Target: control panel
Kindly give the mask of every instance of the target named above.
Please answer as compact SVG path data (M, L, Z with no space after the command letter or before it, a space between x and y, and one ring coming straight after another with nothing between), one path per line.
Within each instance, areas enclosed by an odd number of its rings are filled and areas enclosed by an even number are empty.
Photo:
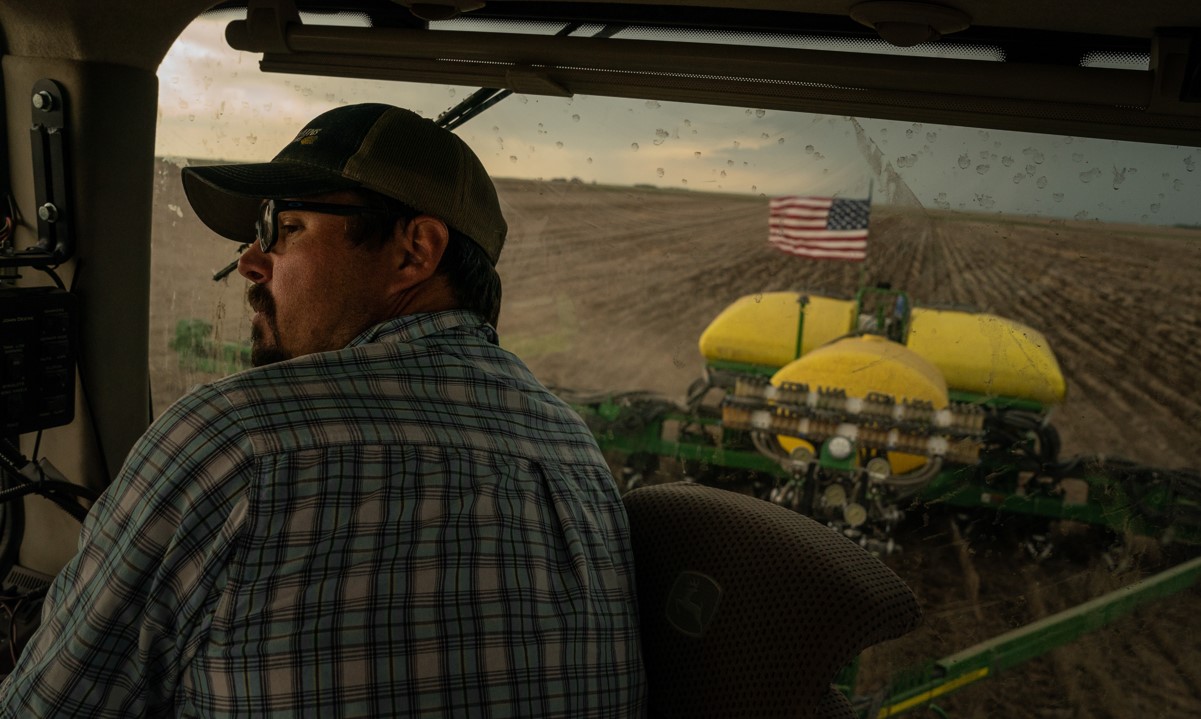
M68 292L55 288L1 288L0 293L0 434L13 435L71 423L74 415L76 348L76 298Z

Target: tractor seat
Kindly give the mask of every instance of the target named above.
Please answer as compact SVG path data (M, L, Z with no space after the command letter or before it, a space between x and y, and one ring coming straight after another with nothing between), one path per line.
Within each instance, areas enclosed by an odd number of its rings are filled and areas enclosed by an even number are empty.
M914 594L900 578L876 558L837 532L793 511L744 495L686 482L643 487L625 494L633 542L643 653L648 675L649 717L853 717L849 701L831 686L838 672L868 646L903 635L918 625L922 615Z

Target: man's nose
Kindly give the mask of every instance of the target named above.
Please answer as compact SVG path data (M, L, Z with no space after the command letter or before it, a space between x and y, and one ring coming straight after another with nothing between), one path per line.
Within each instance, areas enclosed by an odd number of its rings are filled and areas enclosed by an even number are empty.
M262 252L257 242L253 242L239 257L238 266L239 273L248 280L257 284L261 284L270 280L271 274L271 262L266 253Z

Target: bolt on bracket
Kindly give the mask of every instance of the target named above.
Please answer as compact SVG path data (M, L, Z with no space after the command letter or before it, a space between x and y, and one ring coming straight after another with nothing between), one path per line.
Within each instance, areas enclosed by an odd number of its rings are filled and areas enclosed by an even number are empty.
M74 251L72 215L70 205L66 143L66 118L65 97L62 89L54 80L42 79L34 83L31 107L32 116L31 135L38 232L37 253L46 256L40 263L58 263L70 258Z

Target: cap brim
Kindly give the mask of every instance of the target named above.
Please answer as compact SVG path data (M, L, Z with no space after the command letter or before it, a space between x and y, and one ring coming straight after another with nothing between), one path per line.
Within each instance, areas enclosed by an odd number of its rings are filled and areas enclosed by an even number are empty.
M196 214L207 227L222 237L244 243L255 240L255 227L262 200L272 198L289 198L357 188L361 184L324 169L293 163L271 162L267 163L201 166L183 168L182 175L185 195Z

